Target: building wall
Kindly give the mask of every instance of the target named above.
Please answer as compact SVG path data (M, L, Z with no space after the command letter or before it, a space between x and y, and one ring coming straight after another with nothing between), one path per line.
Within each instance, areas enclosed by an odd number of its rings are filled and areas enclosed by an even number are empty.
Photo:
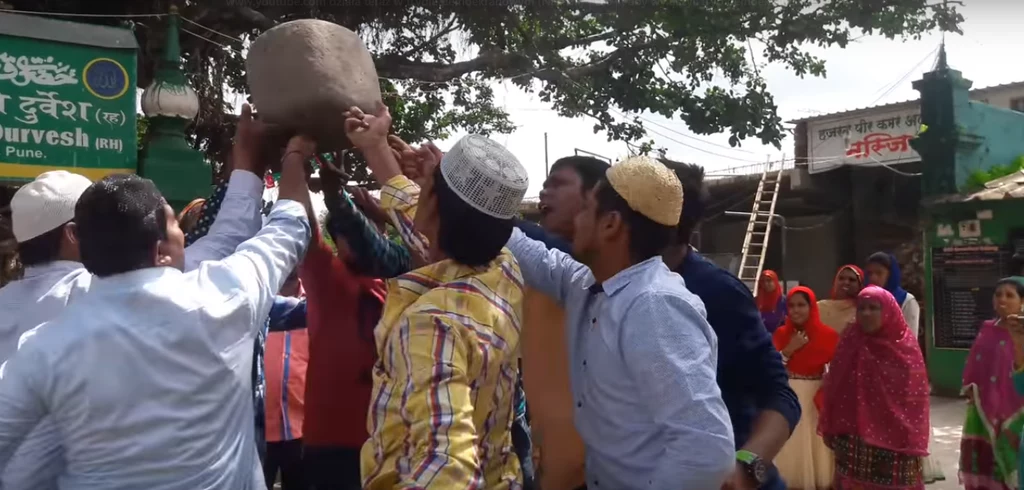
M1011 86L1006 88L999 88L984 92L976 91L971 94L971 99L989 104L998 107L1009 109L1014 109L1013 102L1017 100L1016 104L1020 104L1019 100L1024 99L1024 87Z
M973 201L938 205L926 210L924 216L928 222L926 230L929 243L927 280L934 281L935 265L932 261L934 252L962 240L969 246L972 240L995 245L1011 251L1022 236L1022 223L1019 217L1024 211L1024 200L1016 199L986 201ZM929 288L925 297L927 304L922 304L922 314L927 335L926 341L928 369L934 392L947 396L957 396L961 387L962 373L969 350L965 348L941 348L936 345L936 330L952 327L949 325L936 325L935 305L942 300L942 295L933 288ZM959 276L952 284L946 286L961 289L992 287L1001 276L1013 274L1009 263L1003 263L1004 269L987 273L969 272ZM988 213L988 219L978 219L979 228L977 238L964 240L957 230L957 224L964 219L971 220L978 216L978 212L983 210ZM961 238L947 235L943 237L938 234L940 224L952 225L954 230ZM959 305L961 300L954 300L960 309L969 314L977 308L972 304L965 308ZM979 297L974 301L988 301L987 297Z
M961 187L967 180L974 171L984 171L998 165L1008 165L1021 155L1021 143L1024 139L1024 127L1022 113L999 107L991 107L971 102L970 106L972 110L965 111L957 109L957 123L963 132L976 134L985 137L979 148L965 148L959 151L955 171L956 184Z
M830 171L844 166L869 167L881 164L902 164L919 161L921 157L903 141L916 134L920 126L919 101L915 100L821 116L798 122L796 127L795 150L798 165L808 165L811 173ZM1004 109L1012 109L1024 112L1024 82L970 91L970 99ZM879 138L886 139L885 143L870 145ZM1017 137L1016 131L1006 130L1012 133L1006 136ZM855 155L846 156L848 151L853 151ZM996 113L990 117L997 118L1001 117ZM1004 164L1009 162L1000 161L995 163Z
M851 187L853 193L851 226L853 237L853 260L862 266L866 258L874 252L883 251L893 253L902 267L904 287L918 298L924 298L924 275L921 243L920 212L921 192L920 177L908 175L920 172L922 165L918 162L897 167L903 174L881 167L853 169L850 173Z
M850 237L848 212L837 216L825 215L787 218L787 225L790 229L786 234L786 259L783 263L781 229L774 227L770 236L765 268L778 271L783 281L797 281L809 287L822 297L828 294L834 274L838 267L850 261ZM748 222L741 220L716 220L701 225L702 241L701 252L712 254L730 253L740 254Z
M803 285L810 287L820 299L826 298L830 292L835 273L841 265L849 262L850 236L848 228L849 212L845 211L834 215L825 215L791 218L787 219L787 249L788 255L785 265L788 280L798 280Z

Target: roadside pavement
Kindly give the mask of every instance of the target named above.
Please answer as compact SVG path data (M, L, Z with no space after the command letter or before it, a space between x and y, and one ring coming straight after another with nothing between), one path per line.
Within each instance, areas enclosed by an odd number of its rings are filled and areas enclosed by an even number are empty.
M927 490L953 490L962 488L959 484L957 475L959 455L959 446L966 406L964 399L954 398L931 397L931 422L933 429L932 451L940 463L946 479L926 486Z

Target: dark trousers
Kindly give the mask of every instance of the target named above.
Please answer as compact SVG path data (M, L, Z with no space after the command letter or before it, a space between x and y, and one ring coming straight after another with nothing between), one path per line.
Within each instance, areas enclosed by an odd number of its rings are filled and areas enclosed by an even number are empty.
M513 422L511 432L513 447L519 459L523 476L523 486L524 490L534 490L535 486L534 481L534 472L532 456L532 439L529 425L525 417L521 416L516 418Z
M348 448L328 446L308 446L304 448L303 459L303 465L305 469L307 481L311 490L361 490L360 463L360 448Z
M265 480L269 489L273 489L279 472L281 477L281 490L306 490L308 487L305 476L302 462L303 448L301 439L287 441L271 442L266 443L266 453L263 465Z

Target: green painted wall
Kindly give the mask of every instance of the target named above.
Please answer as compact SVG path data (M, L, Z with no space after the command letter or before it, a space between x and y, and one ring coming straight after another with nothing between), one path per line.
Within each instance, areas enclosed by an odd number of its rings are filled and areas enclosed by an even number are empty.
M1011 234L1024 226L1024 199L1011 199L996 201L976 201L936 205L926 208L925 241L926 283L926 347L929 376L935 393L946 396L958 396L960 391L963 367L969 352L968 348L954 349L936 347L936 333L949 325L936 325L936 300L933 285L933 255L936 249L946 247L997 246L1003 248L1006 256L1012 255ZM992 287L994 280L990 283L978 284L979 287ZM1005 275L1011 275L1007 262Z
M1024 237L1012 236L1024 227L1024 199L996 200L924 205L924 213L926 351L929 374L934 392L943 395L955 396L959 394L963 368L978 327L983 320L991 318L991 291L997 280L1010 274L1010 258L1014 252L1011 242ZM942 197L971 192L964 186L972 172L1010 164L1024 152L1024 114L971 101L968 93L973 83L949 67L943 45L935 69L912 84L920 93L922 131L910 143L922 158L922 199L934 203Z

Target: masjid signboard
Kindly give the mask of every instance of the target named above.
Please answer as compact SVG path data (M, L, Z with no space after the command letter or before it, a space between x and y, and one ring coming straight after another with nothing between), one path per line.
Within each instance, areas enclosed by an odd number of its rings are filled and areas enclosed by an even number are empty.
M136 118L136 46L134 35L127 29L67 22L37 17L0 13L0 180L11 182L27 181L48 170L68 170L95 180L112 173L137 171Z

